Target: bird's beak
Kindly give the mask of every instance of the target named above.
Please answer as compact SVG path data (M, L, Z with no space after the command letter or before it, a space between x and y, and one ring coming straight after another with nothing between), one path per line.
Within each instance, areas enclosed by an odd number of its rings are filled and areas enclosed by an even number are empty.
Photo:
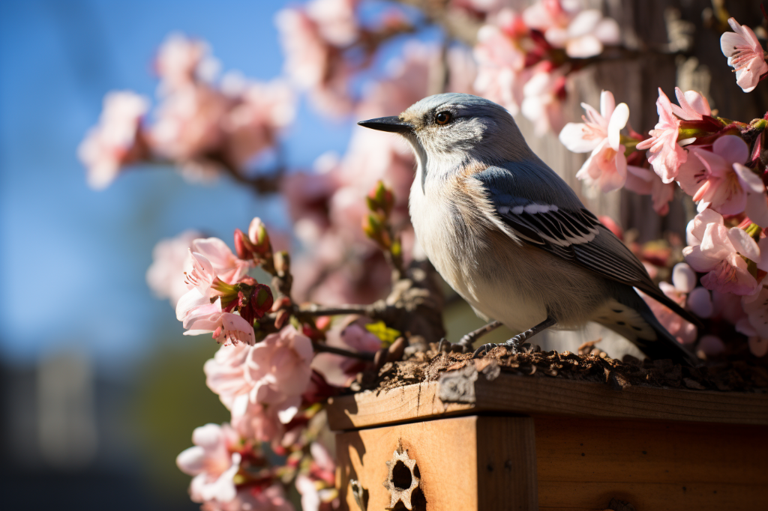
M398 116L391 116L390 117L386 117L371 119L363 121L359 121L358 125L368 128L383 131L399 133L403 134L410 132L414 129L413 125L400 119Z

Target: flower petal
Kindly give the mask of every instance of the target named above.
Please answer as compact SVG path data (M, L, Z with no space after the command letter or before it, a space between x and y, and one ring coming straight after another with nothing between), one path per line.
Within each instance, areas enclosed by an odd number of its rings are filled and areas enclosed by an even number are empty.
M569 123L564 126L559 135L559 140L569 151L577 153L584 153L593 151L601 141L599 138L586 138L587 131L585 123Z
M629 115L629 109L626 103L621 103L614 110L610 118L608 129L608 138L610 146L617 151L620 144L620 130L626 126Z

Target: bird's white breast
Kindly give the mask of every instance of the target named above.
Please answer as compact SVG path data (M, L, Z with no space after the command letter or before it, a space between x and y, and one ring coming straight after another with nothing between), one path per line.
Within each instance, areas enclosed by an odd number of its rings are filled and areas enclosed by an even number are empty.
M418 175L411 189L409 206L412 223L419 243L443 279L479 313L487 319L497 319L512 329L522 331L545 319L547 315L545 303L537 295L526 292L528 286L515 277L519 274L514 263L514 250L522 250L517 242L504 233L489 219L487 211L482 211L483 205L471 196L475 191L460 187L458 183L430 182L423 188ZM498 240L504 240L504 246L494 246Z

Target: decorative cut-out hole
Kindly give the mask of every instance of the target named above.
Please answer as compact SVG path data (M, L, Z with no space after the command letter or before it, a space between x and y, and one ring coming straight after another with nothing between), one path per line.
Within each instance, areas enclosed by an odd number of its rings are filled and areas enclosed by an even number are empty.
M411 488L412 480L411 470L401 461L397 461L392 470L392 483L394 487L400 490L406 490Z

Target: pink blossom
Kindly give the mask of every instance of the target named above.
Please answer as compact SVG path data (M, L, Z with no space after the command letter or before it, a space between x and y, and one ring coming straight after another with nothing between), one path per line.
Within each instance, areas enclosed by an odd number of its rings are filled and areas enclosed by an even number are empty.
M147 157L147 148L141 136L141 122L149 107L149 101L144 97L128 91L111 92L105 96L103 109L97 126L91 129L78 147L78 156L87 169L87 180L90 187L97 190L106 188L117 176L123 166Z
M768 288L761 287L758 293L752 296L746 296L742 298L742 302L744 311L747 315L746 319L754 330L754 334L761 338L768 339Z
M211 79L218 68L218 64L210 54L210 47L205 41L190 39L179 33L175 33L168 36L159 49L155 63L156 71L162 81L161 90L165 93L184 88L201 79Z
M221 344L236 344L241 343L252 345L256 342L252 324L237 314L222 312L220 297L213 304L201 305L190 308L184 316L183 325L187 330L183 335L199 335L207 333L212 333L215 340ZM185 303L183 296L179 304Z
M750 296L743 296L742 301L745 316L739 319L736 325L736 330L744 335L748 336L748 346L753 355L757 357L764 357L768 352L768 288L761 287L758 292Z
M600 11L595 9L588 9L580 12L573 17L565 27L553 25L545 31L545 37L552 46L565 49L568 56L574 58L589 58L602 53L604 44L614 45L620 42L620 31L618 23L613 19L604 17Z
M722 35L720 41L722 53L727 57L728 65L734 68L736 75L737 83L744 92L750 92L755 89L760 80L768 71L768 65L765 61L765 54L754 32L748 27L740 24L733 18L729 18L728 22L734 32L727 32Z
M199 232L188 230L173 238L164 239L157 243L153 250L153 261L146 274L147 283L158 298L168 298L174 308L181 296L185 294L188 290L183 274L184 268L193 240L203 237Z
M681 89L676 87L675 89L676 97L680 106L672 104L671 107L674 114L681 119L690 121L701 120L706 116L711 116L712 114L708 101L703 95L696 91L690 90L683 93Z
M704 335L699 341L696 347L697 352L703 352L707 356L716 356L725 351L725 345L719 337L712 335Z
M245 82L231 74L225 77L222 86L227 94L236 99L237 103L222 119L222 127L225 137L225 150L227 159L239 169L243 169L250 160L263 151L274 146L279 131L287 127L294 119L296 107L296 99L288 84L278 80L269 83Z
M687 263L698 272L708 273L701 280L702 285L708 289L740 295L750 295L756 288L757 282L748 269L747 264L742 257L756 261L760 261L760 249L751 237L744 231L736 227L728 229L724 226L722 216L708 208L697 215L687 226L687 246L682 250Z
M223 346L212 360L207 361L204 367L209 388L220 396L221 401L232 411L232 425L242 436L267 441L277 440L283 435L284 427L296 414L301 403L301 397L308 387L311 376L310 364L313 352L310 340L290 326L284 328L278 333L269 335L261 342L249 348Z
M311 376L310 364L313 356L313 350L311 340L291 327L286 327L276 334L270 334L261 342L254 346L246 360L246 378L253 383L249 395L251 401L272 405L282 403L291 398L301 396L308 386Z
M233 500L237 493L233 478L239 470L241 455L235 451L240 439L237 433L226 423L221 426L214 424L209 424L195 429L192 437L195 447L188 448L177 457L177 466L185 473L194 476L190 488L190 494L193 501L200 502L211 500L226 502Z
M545 32L551 28L560 28L567 27L572 15L579 11L581 7L573 2L567 2L568 5L564 6L560 0L541 0L526 8L523 12L523 20L528 27Z
M687 301L687 306L693 313L702 318L708 318L712 316L714 308L710 291L703 287L697 287L689 293Z
M346 114L352 106L347 88L347 84L351 71L348 64L344 59L341 50L324 37L322 27L309 14L306 10L297 8L288 8L278 12L275 18L285 56L285 64L284 69L289 78L300 88L309 92L314 105L329 114Z
M681 344L688 344L693 343L696 339L697 331L696 326L685 320L666 306L658 302L644 293L640 292L641 295L651 309L655 316L671 335L677 339ZM685 302L685 294L681 290L666 282L661 282L659 285L660 289L671 299L683 306Z
M650 131L651 138L644 140L637 145L637 149L643 150L648 149L647 157L657 175L661 176L663 183L670 183L676 179L679 167L689 158L686 152L677 142L680 121L673 112L673 106L667 96L659 88L659 97L656 103L660 118L654 129Z
M310 450L313 459L310 468L309 474L300 474L296 480L296 488L301 495L302 511L330 511L338 507L338 492L334 486L335 478L335 464L327 449L317 442L313 442L310 446Z
M247 320L236 314L223 312L221 298L214 293L212 288L219 288L222 283L217 276L213 265L206 257L199 253L190 251L188 259L185 264L186 284L189 290L180 297L176 306L177 319L183 323L183 327L187 330L184 335L198 335L211 332L218 343L240 343L253 344L255 340L253 327ZM193 247L197 248L196 243L216 239L210 238L206 240L197 240L193 241ZM202 248L211 248L202 242Z
M157 111L158 119L151 132L153 144L159 154L177 162L184 162L205 156L219 149L223 141L222 120L231 107L231 100L216 90L204 84L193 84L179 89L167 96Z
M210 237L212 238L198 239L193 241L193 251L200 254L210 262L213 271L216 277L229 284L235 284L242 278L253 265L252 261L247 261L239 259L221 239Z
M234 499L228 502L221 502L216 500L206 501L201 507L201 511L294 511L294 507L286 498L281 484L274 484L265 489L258 486L246 486L239 488Z
M336 325L329 330L326 335L328 345L357 352L377 352L381 347L381 340L375 335L369 332L362 326L356 322L348 325ZM354 359L329 353L318 353L312 362L312 367L320 373L329 384L340 387L347 386L364 365Z
M682 344L689 344L695 341L697 330L695 326L678 315L664 305L643 294L643 297L661 324ZM665 295L682 307L685 307L688 295L694 288L696 283L696 276L692 269L685 263L679 263L672 269L672 284L660 281L659 286Z
M350 45L359 37L359 27L355 10L359 0L312 0L306 4L307 15L317 24L319 33L323 39L336 46L343 47Z
M627 177L625 185L626 189L641 195L651 195L654 210L661 216L665 216L669 211L669 203L674 197L676 186L674 182L664 183L658 175L651 171L645 168L631 165L627 165Z
M691 146L689 150L697 159L690 158L680 169L677 179L682 189L693 197L693 200L699 202L699 210L709 207L725 215L741 214L747 206L748 193L764 194L765 187L760 177L742 164L749 157L749 150L746 144L739 136L727 135L718 138L712 146L712 151L708 151L696 146Z
M237 344L233 345L224 345L220 347L212 359L207 360L203 367L206 375L206 384L220 399L227 408L231 410L238 395L247 395L250 389L250 384L245 377L245 362L251 351L251 347L244 344Z
M616 106L613 94L604 90L601 95L601 112L599 113L587 103L581 103L588 115L582 117L585 123L569 123L560 131L559 140L572 152L592 152L575 177L585 179L596 184L604 193L622 188L627 178L627 165L624 146L620 144L620 132L626 125L629 115L629 110L625 102Z
M474 54L478 64L478 74L474 86L475 90L483 96L500 104L515 114L522 100L522 91L523 87L522 72L525 65L525 52L521 49L517 39L523 26L520 18L513 10L504 10L495 18L496 23L482 26L478 34Z
M521 105L521 113L534 124L535 133L540 136L548 132L560 132L564 125L562 101L565 97L565 76L562 70L558 69L553 70L548 62L543 62L532 69L533 73L523 88L524 98Z

